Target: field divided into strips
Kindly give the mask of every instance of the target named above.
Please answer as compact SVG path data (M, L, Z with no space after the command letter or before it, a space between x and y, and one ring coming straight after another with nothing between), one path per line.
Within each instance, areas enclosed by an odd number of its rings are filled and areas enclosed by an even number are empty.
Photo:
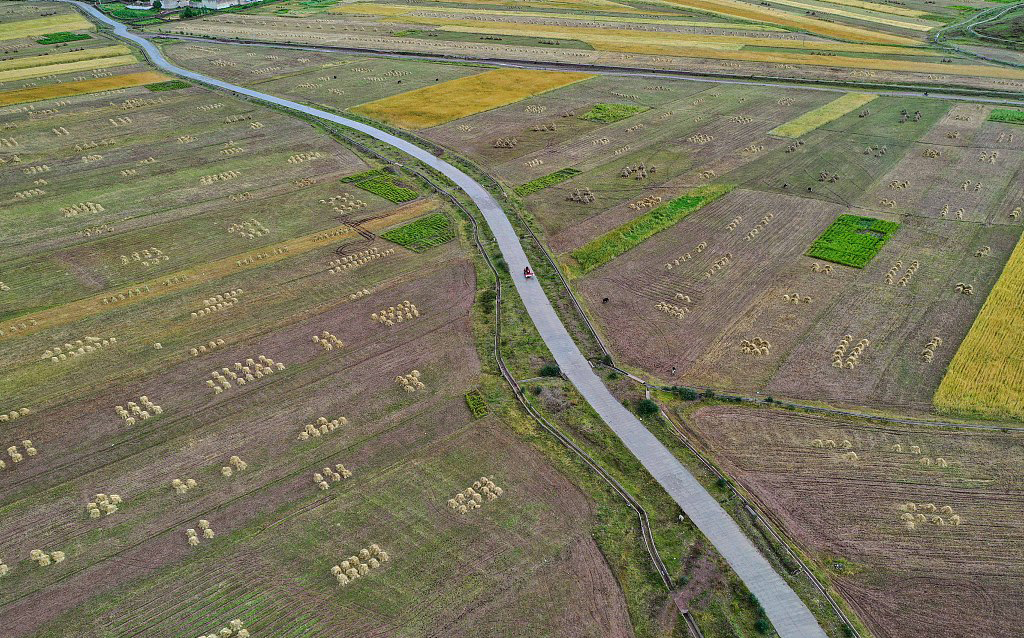
M373 102L366 103L351 109L355 112L399 126L414 130L431 127L502 106L542 93L593 77L589 74L505 69L498 69L393 96Z
M434 213L384 233L380 236L389 241L418 252L448 242L456 237L447 216L442 213Z
M1024 526L1014 512L1021 507L1024 495L1016 478L1023 469L1019 450L1024 441L1019 433L964 431L953 432L903 426L891 427L855 420L833 419L784 411L721 406L700 409L686 416L688 435L722 465L722 469L786 530L877 637L911 636L925 634L942 638L1013 635L1024 619L1024 612L1017 603L1024 580L1024 572L1017 557Z
M131 54L131 50L127 47L122 45L113 45L89 48L78 51L50 53L42 55L19 57L0 61L0 72L18 69L24 69L34 67L42 67L99 58L112 58Z
M736 0L664 0L665 4L690 8L739 19L766 23L808 32L827 37L867 43L909 45L920 44L916 39L827 21Z
M467 242L452 241L458 226L436 223L457 214L409 174L366 173L380 168L300 119L189 83L157 92L147 86L172 79L154 73L127 87L121 75L67 83L40 77L26 103L4 109L0 161L0 429L7 452L0 467L0 551L5 567L0 622L6 637L211 635L238 618L253 636L318 636L381 632L391 635L491 635L494 621L560 634L631 635L625 598L594 539L595 504L497 417L472 413L464 397L482 383L473 321L477 275ZM376 542L391 556L343 588L330 568ZM446 502L476 483L494 480L504 491L492 500L478 483L481 507L463 514ZM389 179L393 188L364 190L355 176ZM48 566L32 563L33 549L57 557ZM412 191L412 201L395 204L397 187ZM420 386L408 391L397 380L414 374ZM416 252L382 238L392 230Z
M12 81L35 78L46 76L104 69L135 64L139 61L130 53L125 54L98 57L71 62L59 63L53 63L36 66L6 70L0 70L0 82Z
M792 120L773 129L770 134L785 137L798 138L855 110L869 103L878 97L874 94L848 93L823 106L803 114Z
M61 8L67 13L43 17L0 22L0 41L41 36L49 33L65 31L95 31L94 25L75 11Z
M101 78L61 83L29 88L0 91L0 106L6 106L115 90L120 90L165 81L169 77L162 73L154 71L143 71L135 73L130 73Z
M1023 324L1020 310L1024 294L1024 240L1018 243L998 280L986 299L970 331L957 351L934 397L935 405L941 410L956 414L979 415L991 418L1018 420L1024 418L1024 341L1020 337Z

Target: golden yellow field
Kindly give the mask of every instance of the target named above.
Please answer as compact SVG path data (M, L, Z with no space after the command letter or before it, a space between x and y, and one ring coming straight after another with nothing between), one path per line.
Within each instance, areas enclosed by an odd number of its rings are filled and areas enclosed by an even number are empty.
M113 45L111 46L91 48L83 50L34 56L29 56L0 61L0 71L35 67L108 57L123 56L131 53L131 49L122 45Z
M751 20L788 27L828 37L868 43L913 45L921 43L913 39L835 23L734 0L658 0L658 2L701 10L746 20Z
M131 54L112 57L90 59L58 64L48 64L41 66L0 71L0 82L32 78L104 68L134 64L139 61Z
M54 32L67 31L95 30L93 24L77 13L73 13L5 23L0 23L0 40L4 40L41 35Z
M814 4L792 0L774 0L774 3L817 12L827 12L834 15L866 21L909 30L928 31L940 24L934 22L923 24L868 14L850 11L830 6L824 3Z
M816 109L807 112L773 129L769 133L776 136L797 138L852 111L877 98L876 94L848 93L835 100Z
M572 38L584 41L598 49L627 51L641 53L668 53L672 47L708 47L723 50L738 50L744 46L762 46L809 51L825 51L867 53L894 55L935 56L935 51L919 47L900 47L854 43L813 41L809 40L767 39L753 35L748 36L698 34L656 33L635 30L568 26L540 25L468 19L413 18L402 18L402 22L412 22L437 26L442 30L451 31L470 30L475 33L509 35L524 35L562 39ZM765 61L772 61L773 52L752 52L760 56Z
M115 89L132 87L164 81L171 78L161 73L149 71L73 82L68 82L37 87L4 91L0 91L0 106L5 106L48 99L92 93Z
M449 81L360 105L351 109L355 112L405 128L413 130L431 127L474 114L500 107L532 96L593 77L589 74L507 69L499 69Z
M966 337L955 354L933 399L934 405L941 410L955 413L978 414L1000 418L1024 418L1024 317L1021 310L1024 305L1024 238L1021 238Z

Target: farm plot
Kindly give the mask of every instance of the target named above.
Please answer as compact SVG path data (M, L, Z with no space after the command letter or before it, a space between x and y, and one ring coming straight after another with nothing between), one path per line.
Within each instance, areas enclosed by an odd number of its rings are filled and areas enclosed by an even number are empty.
M405 128L416 129L428 128L480 112L490 110L541 93L594 77L589 74L502 69L498 69L401 94L378 101L366 103L354 108L355 112Z
M808 251L807 256L858 268L866 266L885 244L899 229L899 223L861 216L842 215L813 243Z
M0 40L9 40L39 36L58 31L95 31L94 25L75 11L67 7L53 7L57 14L44 17L26 17L23 19L0 22Z
M873 101L878 96L873 94L867 94L849 93L823 106L802 115L770 131L771 134L786 137L797 138L809 132L833 121Z
M787 530L876 635L885 638L922 634L952 638L967 635L1012 635L1023 619L1018 601L1024 577L1018 558L1020 540L1024 534L1020 519L1013 515L1024 496L1015 477L1021 470L1018 450L1023 440L1015 434L885 427L858 421L832 419L773 410L715 407L698 409L689 421L691 433L722 465L724 470Z
M835 207L814 199L737 190L585 277L577 284L614 348L626 362L675 383L708 386L724 390L901 409L916 412L931 412L930 397L981 304L977 296L991 287L1019 234L1011 227L972 228L967 234L957 222L904 217L901 230L864 270L843 267L806 256L807 246L834 221ZM977 294L966 294L955 289L958 282L971 282ZM941 344L930 346L935 336Z
M234 635L338 634L384 627L393 634L485 635L493 618L571 633L632 636L625 599L591 535L596 518L591 501L496 418L470 409L465 395L481 384L471 313L476 293L475 268L462 242L442 241L445 228L413 233L402 225L430 213L455 214L409 177L386 175L417 189L417 200L401 204L358 187L370 164L304 122L195 85L157 92L142 86L52 99L5 110L0 197L0 320L0 408L7 452L0 467L0 542L5 636L211 634L240 620ZM363 560L344 586L331 569L354 554ZM377 237L398 229L412 247L435 244L421 254ZM445 503L459 490L475 507L463 514ZM394 381L400 376L417 379L410 391Z
M447 216L441 213L435 213L382 234L383 238L417 252L421 252L429 248L440 245L454 239L455 235Z

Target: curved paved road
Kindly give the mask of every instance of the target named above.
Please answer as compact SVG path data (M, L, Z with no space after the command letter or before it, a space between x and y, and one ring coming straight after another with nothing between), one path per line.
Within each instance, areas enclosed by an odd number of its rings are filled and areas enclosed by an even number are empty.
M779 635L785 638L827 638L806 606L759 552L730 516L673 455L637 418L617 401L593 370L568 333L536 279L528 280L514 275L515 285L537 329L563 372L593 408L664 488L715 547L759 600ZM116 34L139 45L157 67L192 80L307 114L362 132L388 144L441 172L459 186L477 205L493 233L511 272L518 275L528 263L516 232L499 204L487 190L465 173L414 144L368 125L298 103L218 80L174 65L149 41L128 31L127 27L79 0L56 0L71 3L95 19L113 27Z

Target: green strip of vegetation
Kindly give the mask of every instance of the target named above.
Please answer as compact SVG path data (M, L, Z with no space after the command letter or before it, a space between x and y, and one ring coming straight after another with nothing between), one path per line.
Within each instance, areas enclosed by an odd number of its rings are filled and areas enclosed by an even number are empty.
M45 45L63 43L91 39L91 35L69 32L57 32L46 34L40 39L36 41L39 44Z
M573 168L565 168L555 172L530 181L515 188L514 191L519 196L524 197L554 185L564 182L581 173L580 170Z
M144 85L148 89L155 92L181 89L190 87L191 84L182 80L171 80L167 81Z
M989 116L988 120L991 121L1016 124L1024 124L1024 111L1012 109L998 108L992 110Z
M98 5L101 10L117 19L124 20L132 20L152 17L158 15L160 11L159 9L147 9L143 10L131 9L125 5L120 3L106 3Z
M356 182L357 187L379 196L392 202L397 204L412 201L419 197L418 192L395 183L393 177L389 175L380 175Z
M644 106L604 103L600 103L594 105L590 110L580 116L583 119L603 123L612 123L620 121L641 112L648 110L648 107Z
M474 418L478 419L488 415L490 411L484 398L478 388L466 393L465 397L467 404Z
M713 184L695 189L658 207L643 215L597 238L571 253L571 257L576 261L578 274L585 274L596 268L609 262L640 244L652 236L674 225L695 211L716 200L733 189L733 185Z
M878 253L889 238L893 236L900 227L899 223L886 221L873 218L850 215L840 215L808 249L807 256L857 268L863 268Z
M454 239L455 234L446 215L442 213L433 213L392 230L385 232L380 236L387 240L417 252L422 252L428 248L440 245Z
M345 183L356 183L373 177L387 175L388 173L382 169L372 169L363 172L341 178L341 181Z

